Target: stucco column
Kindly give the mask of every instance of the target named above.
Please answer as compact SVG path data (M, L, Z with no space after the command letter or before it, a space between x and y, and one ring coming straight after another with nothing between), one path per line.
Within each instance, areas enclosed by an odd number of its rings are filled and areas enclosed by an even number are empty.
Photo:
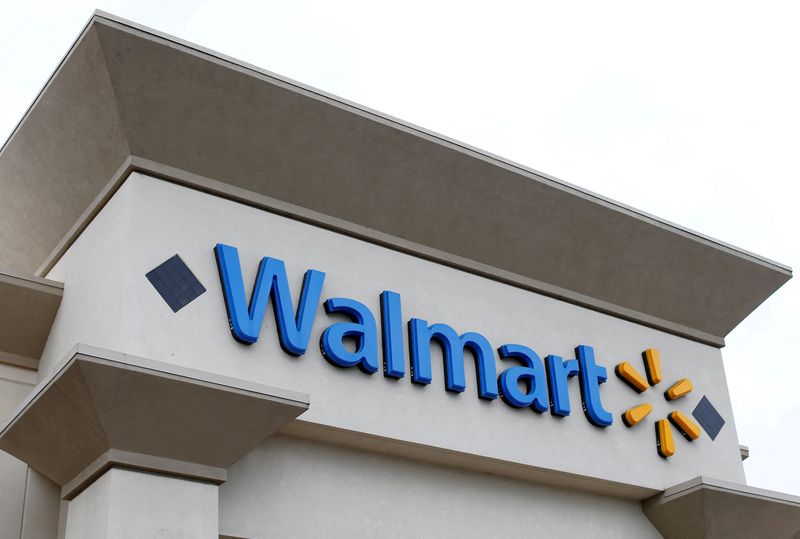
M226 480L229 467L308 408L307 395L100 349L79 345L48 379L42 381L0 430L0 448L22 460L60 487L62 500L68 501L65 539L115 538L218 539L218 486Z
M117 468L111 468L77 496L69 502L65 539L125 539L138 537L196 539L218 539L218 486L210 483L191 480L160 474Z

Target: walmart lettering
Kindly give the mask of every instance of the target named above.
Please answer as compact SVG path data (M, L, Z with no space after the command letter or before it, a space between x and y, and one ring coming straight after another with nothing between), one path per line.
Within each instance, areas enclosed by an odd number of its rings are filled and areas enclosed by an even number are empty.
M460 394L467 389L464 363L465 351L474 358L478 397L487 400L501 399L511 407L529 407L539 414L549 410L552 415L563 417L571 414L567 381L577 375L585 415L589 422L599 427L607 427L613 423L613 417L601 403L600 386L608 380L606 368L596 363L593 347L580 344L575 350L576 358L566 360L556 355L547 355L543 361L535 351L521 344L504 344L496 350L501 361L517 363L498 375L494 348L484 336L475 332L459 333L449 325L412 317L406 324L408 334L411 383L427 385L432 383L431 347L434 343L442 349L445 390ZM250 345L258 341L268 303L272 304L280 344L285 352L299 357L306 353L321 299L325 273L310 268L305 274L297 307L292 301L284 261L265 256L260 262L249 301L246 297L238 250L230 245L218 244L214 249L232 335L239 342ZM344 314L350 321L332 323L322 332L319 345L323 357L333 365L343 368L357 367L369 376L379 371L378 323L370 308L353 298L327 298L323 304L326 314ZM383 291L380 295L380 326L384 377L403 379L406 373L401 295L392 291ZM355 350L348 349L347 342L356 342Z

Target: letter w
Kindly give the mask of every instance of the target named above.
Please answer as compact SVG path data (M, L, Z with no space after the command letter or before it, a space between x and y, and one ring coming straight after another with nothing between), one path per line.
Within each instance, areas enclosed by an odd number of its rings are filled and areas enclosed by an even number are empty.
M295 316L284 263L278 259L265 257L261 260L248 307L246 300L242 275L237 248L223 244L216 244L215 253L229 320L231 331L235 339L246 344L252 344L257 341L268 302L271 297L281 347L289 354L299 356L305 353L309 340L319 302L325 276L323 272L311 269L305 273L301 295Z

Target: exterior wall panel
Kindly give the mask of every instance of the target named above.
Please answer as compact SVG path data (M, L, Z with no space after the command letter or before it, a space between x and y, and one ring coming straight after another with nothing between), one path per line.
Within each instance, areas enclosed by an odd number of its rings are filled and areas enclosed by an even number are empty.
M660 536L644 515L638 502L555 488L354 450L279 435L272 438L231 468L228 482L220 488L220 534L251 539L265 539L275 537L379 537L388 538L425 537L448 538L479 537L571 537L656 539Z
M468 454L483 458L657 490L703 474L741 483L744 478L721 357L718 349L492 281L170 183L134 173L49 275L53 279L66 278L69 284L42 362L42 372L48 371L74 346L76 341L310 394L311 408L300 420L361 435L384 437L412 445ZM335 367L324 361L317 346L324 327L342 318L328 317L319 306L307 353L298 358L287 355L279 346L270 308L258 342L248 347L234 340L230 333L212 247L219 241L239 248L245 287L249 294L260 257L271 256L285 261L293 298L298 298L303 274L310 267L327 273L322 298L350 297L366 304L379 319L379 292L390 289L402 295L404 321L413 316L452 325L458 332L480 331L495 347L508 342L528 345L539 353L572 357L579 344L593 345L599 363L608 369L608 380L600 389L604 406L615 415L615 423L607 429L596 428L583 417L577 379L568 382L572 414L564 419L478 399L472 359L466 359L467 391L457 395L444 391L440 351L432 346L433 383L426 387L410 383L408 373L402 381ZM705 394L727 421L716 441L705 436L692 443L676 438L677 455L668 461L658 456L651 423L628 430L618 416L627 408L646 401L654 405L653 419L665 417L673 408L688 414ZM145 278L146 273L178 253L208 291L175 314ZM641 353L651 347L661 351L665 383L639 396L613 375L614 365L623 360L642 366ZM661 394L672 381L689 376L697 389L679 401L668 403ZM496 359L498 373L512 364Z

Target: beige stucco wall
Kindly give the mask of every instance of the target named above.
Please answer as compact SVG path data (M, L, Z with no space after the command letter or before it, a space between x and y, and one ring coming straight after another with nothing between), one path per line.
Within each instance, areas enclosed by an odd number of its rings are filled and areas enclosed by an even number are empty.
M134 173L49 275L66 283L64 298L42 361L42 372L49 370L77 341L310 394L312 408L300 419L320 425L447 451L455 451L515 464L639 486L656 491L700 475L740 482L744 480L720 350L701 344L420 259L170 183ZM278 346L270 310L259 342L247 347L231 338L212 249L218 241L239 247L246 289L250 288L259 259L267 254L285 261L295 299L304 273L309 267L328 272L322 297L348 296L367 304L378 317L378 294L386 288L402 294L404 319L414 316L453 325L458 331L480 331L495 347L507 342L526 344L543 356L549 353L571 358L576 344L594 345L598 361L609 370L609 381L601 387L604 404L618 419L607 429L595 428L582 415L577 380L570 381L573 415L560 419L506 406L502 401L485 402L477 399L474 370L467 359L467 392L457 396L444 391L436 349L433 355L434 382L425 388L411 383L408 376L400 381L331 366L320 355L316 344L323 329L331 322L320 306L307 354L300 358L289 357ZM677 455L667 462L656 454L652 423L627 430L617 416L628 407L645 401L655 404L654 418L663 416L675 406L688 414L705 393L728 422L715 442L704 435L692 444L677 436ZM146 279L144 274L177 252L209 291L176 314L171 311ZM613 376L613 366L622 359L641 365L640 353L649 346L661 350L665 380L662 386L639 396ZM661 394L668 382L690 376L697 390L674 405L665 401ZM507 366L497 360L498 372Z
M661 537L644 515L638 502L578 492L444 467L368 452L342 448L286 436L275 436L230 469L229 481L220 488L220 533L251 539L264 539L276 537L387 538L569 537L653 539Z
M26 497L26 485L29 473L28 466L23 462L0 450L0 508L0 538L16 539L20 537L23 529L23 509ZM31 370L0 363L0 422L10 416L17 408L21 401L27 397L33 388L36 380L36 373ZM28 522L27 528L33 529L34 523ZM52 515L46 515L45 520L52 519ZM36 499L32 503L36 507ZM34 482L39 477L33 477Z

